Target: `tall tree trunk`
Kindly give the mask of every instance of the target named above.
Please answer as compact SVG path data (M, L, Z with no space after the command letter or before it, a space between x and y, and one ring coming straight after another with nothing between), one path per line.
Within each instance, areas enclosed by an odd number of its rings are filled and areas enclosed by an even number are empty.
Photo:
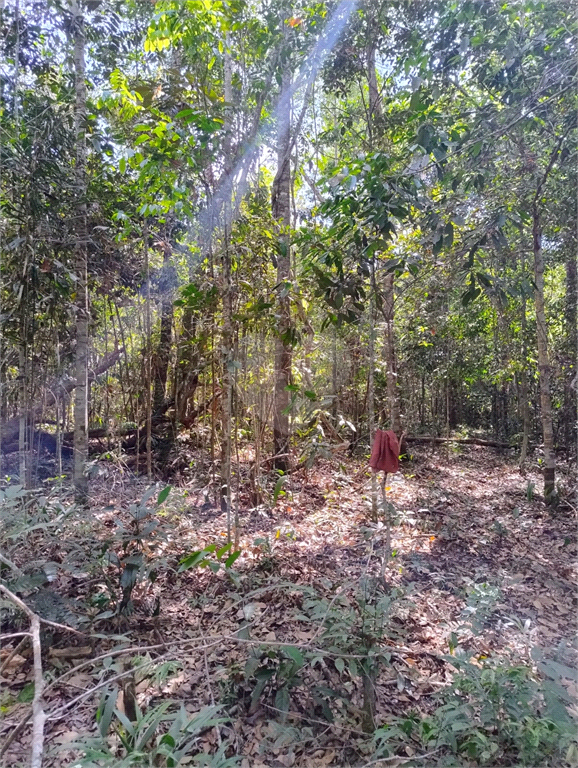
M538 362L542 427L544 451L544 497L547 504L556 504L555 477L555 461L552 400L551 395L551 374L548 345L548 331L545 314L544 281L545 266L542 245L542 236L539 205L549 176L559 156L563 144L570 130L572 123L569 124L565 132L560 135L550 155L549 161L543 174L537 185L535 194L532 201L532 232L534 263L534 290L537 332Z
M160 285L161 296L160 307L160 329L159 340L155 356L155 370L153 394L153 413L161 413L165 401L171 344L171 337L174 311L173 304L173 292L175 280L175 271L171 261L172 252L169 243L165 241L162 274Z
M576 253L571 251L566 263L566 296L565 319L567 342L567 362L565 366L564 395L564 441L569 451L576 438L577 422L578 417L577 408L578 378L577 380L578 340L577 312L578 294L577 263Z
M187 307L183 313L181 334L177 352L177 371L175 391L175 409L177 420L182 424L186 418L188 406L194 397L195 392L198 385L199 377L198 365L200 361L195 340L197 320L192 309Z
M20 412L19 423L18 453L19 461L19 478L20 482L23 487L28 487L28 468L31 457L28 450L28 406L29 408L26 356L25 331L23 328L22 337L19 347L19 379L18 400Z
M148 222L145 216L143 224L144 261L145 271L145 316L146 354L145 395L146 435L146 459L147 479L152 480L152 366L152 360L151 335L152 331L151 316L151 288L150 277L149 244Z
M400 437L402 432L402 425L397 380L397 368L394 332L394 274L389 272L384 281L384 299L383 303L386 326L386 333L385 337L386 347L387 382L387 395L390 424L390 428Z
M75 180L77 200L75 255L76 293L76 382L74 408L74 462L73 479L76 498L81 503L85 501L88 493L88 481L84 471L88 455L88 324L89 317L87 273L87 246L86 165L87 159L86 128L85 38L84 19L77 0L73 0L71 7L72 15L72 33L74 41L75 105L76 155Z
M538 200L534 199L532 206L535 297L537 332L538 362L544 457L543 473L544 481L544 496L546 503L551 504L555 502L555 461L551 391L551 372L549 359L547 326L545 312L544 289L544 259L542 247L542 238Z
M387 396L390 427L399 437L402 432L401 414L397 381L397 369L394 334L394 273L390 272L385 277L383 284L383 310L385 322L385 348L387 371ZM377 126L383 115L378 86L376 67L376 47L374 41L369 41L366 50L367 77L369 94L369 114L368 127L372 144L377 137Z
M233 357L233 305L230 242L231 208L232 202L228 194L224 202L224 241L222 253L222 299L223 309L222 342L223 365L222 380L223 395L222 400L222 439L221 462L221 509L227 513L227 541L231 543L231 493L232 417ZM225 171L227 182L231 177L233 171L232 142L233 119L232 110L233 93L232 84L232 61L227 37L224 61L224 66L225 130L224 152L225 156Z
M374 42L370 41L367 46L366 51L366 57L367 73L369 96L369 108L368 123L370 144L373 144L373 129L376 118L381 118L382 114L377 78L375 56L376 58L376 47Z
M287 413L292 360L292 350L290 341L291 325L290 300L288 291L285 286L290 281L291 273L290 246L290 208L291 176L290 172L291 134L290 100L287 96L291 85L291 72L288 59L283 68L281 82L282 98L281 103L286 104L287 114L279 114L277 132L277 156L278 166L272 189L272 213L279 225L279 246L277 260L277 280L279 293L277 309L278 321L278 332L275 344L275 367L273 447L276 468L286 471L289 465L288 459L289 441L289 417Z
M374 332L375 322L375 315L374 306L375 302L373 288L370 296L369 317L368 374L367 403L369 437L370 451L372 448L376 430L375 419L375 336ZM377 483L376 472L371 472L371 515L374 522L378 522L377 501ZM372 279L373 277L373 263L372 265Z
M521 304L522 368L520 374L520 411L523 433L519 464L521 473L523 473L528 451L530 428L530 415L528 381L527 358L527 324L526 295L522 289ZM521 242L522 248L522 275L524 278L526 272L525 245L524 238Z

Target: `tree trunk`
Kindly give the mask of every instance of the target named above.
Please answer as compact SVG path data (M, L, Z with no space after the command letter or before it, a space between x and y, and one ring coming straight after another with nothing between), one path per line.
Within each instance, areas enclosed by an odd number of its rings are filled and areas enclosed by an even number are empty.
M187 416L187 409L194 396L199 380L199 374L198 367L199 363L195 340L197 322L192 309L187 307L183 314L181 335L177 355L177 371L175 391L175 408L177 421L183 423Z
M399 438L402 433L402 425L397 382L397 369L394 334L394 273L389 273L386 277L384 283L384 312L386 324L386 332L385 336L386 348L387 382L387 392L390 427Z
M522 421L522 427L523 433L519 464L521 473L523 473L528 451L530 432L530 414L528 384L527 355L527 328L526 295L522 290L521 305L522 367L520 374L520 413ZM525 277L526 266L524 246L526 245L522 239L522 276Z
M75 171L75 181L77 200L75 255L76 293L76 383L74 409L74 461L73 480L77 502L84 503L88 493L88 480L85 474L85 466L88 455L88 322L89 318L87 272L87 247L86 164L87 160L86 129L85 38L84 20L78 2L74 0L71 9L73 18L71 27L74 41L75 105L76 158Z
M223 392L222 405L221 492L221 508L227 515L227 542L231 542L231 492L232 416L233 356L233 305L230 242L231 200L228 194L224 202L224 241L222 255L222 297L223 313L222 336L222 388ZM233 170L232 146L231 142L233 126L232 115L233 90L232 85L232 62L227 38L224 63L225 131L224 147L226 183L230 179Z
M153 394L153 414L161 413L165 401L171 343L171 338L173 319L173 292L175 280L175 271L171 262L172 253L169 243L165 241L162 274L160 285L161 296L160 309L160 328L159 341L155 355L155 370Z
M389 427L400 437L402 433L402 425L397 383L397 370L394 335L394 272L389 272L385 277L383 285L383 311L385 322L385 347L387 371L387 394L389 421ZM376 125L383 115L377 80L376 65L376 51L375 44L372 40L366 48L366 59L369 100L368 128L372 144L376 136Z
M375 323L374 302L374 294L373 290L370 297L369 316L369 329L368 372L367 404L370 451L372 448L376 429L375 420L375 345L374 325ZM376 472L371 472L371 507L372 521L378 522L377 499L377 483Z
M152 331L151 316L151 295L149 249L149 243L148 222L145 217L143 224L144 263L145 269L145 332L146 338L145 343L146 349L145 400L146 436L145 440L146 450L146 461L147 477L150 481L152 478L152 388L152 362L151 335Z
M369 96L369 108L368 123L370 143L373 143L373 128L376 118L381 118L382 113L377 80L375 57L376 53L375 43L371 40L366 49L366 55L367 73Z
M538 202L535 198L532 205L533 237L535 300L537 331L538 363L540 392L541 418L543 433L543 440L544 462L543 468L544 486L544 497L547 503L552 505L555 501L555 460L553 426L553 417L551 395L551 372L549 359L547 326L545 312L544 289L544 259L542 247L542 238Z
M28 468L31 457L28 448L28 423L27 416L29 404L28 397L26 355L25 338L25 330L23 329L23 335L19 350L19 374L20 380L18 393L20 414L19 421L18 451L19 461L19 478L20 482L23 487L28 487Z
M288 60L284 66L281 81L282 98L281 103L286 104L287 114L280 114L278 118L277 137L277 152L278 166L272 189L272 213L279 225L279 247L277 266L278 300L277 308L278 322L278 332L275 343L275 366L273 452L275 457L275 467L284 471L288 470L289 428L289 417L287 411L289 403L289 392L287 388L290 384L292 357L292 350L290 340L291 324L290 301L288 287L291 275L290 252L290 193L291 187L290 158L291 144L290 139L291 125L290 100L287 96L291 83L291 73Z
M566 263L566 296L565 319L567 342L567 363L564 367L564 441L566 446L575 445L578 414L577 413L577 401L578 383L577 376L578 342L577 310L578 294L577 264L576 253L572 250Z

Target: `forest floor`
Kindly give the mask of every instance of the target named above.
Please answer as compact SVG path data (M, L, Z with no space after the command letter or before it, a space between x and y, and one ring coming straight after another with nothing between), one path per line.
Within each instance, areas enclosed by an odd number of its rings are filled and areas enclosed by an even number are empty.
M74 513L56 539L36 538L36 559L63 564L49 589L64 597L76 613L102 615L90 628L91 638L55 631L43 659L49 681L66 675L45 694L47 747L58 749L48 763L72 766L78 753L69 747L96 730L95 711L104 687L89 696L86 692L118 673L118 709L128 711L126 667L113 652L131 646L132 680L143 712L168 699L179 701L190 715L211 704L222 704L227 723L201 731L198 748L215 753L223 738L242 766L377 765L367 753L362 676L355 662L368 647L368 635L386 658L375 678L375 721L378 726L411 712L430 713L439 691L449 684L455 671L447 656L457 647L476 659L504 654L514 662L531 662L537 646L551 659L566 642L565 663L576 665L573 646L576 628L577 513L567 501L551 516L539 495L540 479L537 469L522 477L514 463L493 449L469 445L458 449L420 447L387 484L387 499L395 506L391 540L393 556L382 575L387 526L370 522L371 477L363 462L352 458L318 462L311 470L290 474L274 505L249 508L247 496L239 495L239 556L230 570L219 565L215 553L206 554L214 567L194 567L177 574L181 558L212 543L225 544L227 516L212 505L205 486L192 481L172 489L166 501L153 513L159 524L155 531L138 537L146 562L146 574L157 573L133 589L134 613L120 624L101 614L118 584L118 568L102 559L107 550L122 557L130 527L127 509L142 496L148 484L102 465L102 475L94 481L90 515ZM4 672L0 737L2 741L30 708L22 693L33 678L31 655L21 652ZM25 733L8 748L7 766L27 763L31 737ZM24 548L12 557L22 568L30 554ZM164 680L158 665L170 662L172 674ZM564 682L569 695L576 696L576 683ZM157 598L158 615L146 615ZM384 599L371 602L367 591ZM94 657L111 654L105 664Z

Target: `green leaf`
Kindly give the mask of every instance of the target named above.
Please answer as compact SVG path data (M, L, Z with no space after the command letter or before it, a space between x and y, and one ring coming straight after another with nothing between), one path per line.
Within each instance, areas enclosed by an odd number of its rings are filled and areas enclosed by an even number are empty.
M189 569L201 564L205 559L208 553L206 549L200 551L194 552L189 555L184 557L180 562L178 570L178 574L182 572Z
M471 287L470 286L469 290L462 295L462 304L465 306L472 302L477 298L478 298L481 293L481 289L475 285Z
M421 94L420 90L418 90L413 92L410 101L410 109L413 111L421 111L423 108L423 106L421 98Z
M164 488L159 494L157 498L157 506L159 506L164 503L170 493L171 487L170 485Z
M299 649L292 646L290 646L283 649L286 654L292 659L299 668L303 667L304 663L304 659L303 655Z
M476 276L479 282L486 287L491 287L492 283L491 278L487 275L484 273L480 272L476 272Z
M284 484L288 481L288 476L284 475L279 478L275 486L273 498L274 504L276 503L282 491Z
M246 661L244 673L245 673L245 679L247 680L254 675L255 671L257 670L260 665L260 660L254 656L250 656Z
M215 553L218 559L220 560L223 554L229 550L232 546L232 542L229 542L222 547L218 549L217 549Z
M113 689L105 692L102 697L96 714L96 719L99 727L99 731L104 739L107 736L115 707L117 695L117 690Z
M480 140L475 143L470 149L470 153L473 158L477 157L480 153L482 149L483 145L483 141Z
M238 558L241 554L241 550L237 550L231 554L226 560L225 562L225 566L226 568L230 568Z
M289 707L290 699L288 690L287 686L283 686L282 688L277 691L275 698L275 704L276 708L280 710L284 716L289 711Z
M33 701L34 697L34 688L35 690L34 682L28 682L22 689L19 693L16 700L20 703L28 703Z

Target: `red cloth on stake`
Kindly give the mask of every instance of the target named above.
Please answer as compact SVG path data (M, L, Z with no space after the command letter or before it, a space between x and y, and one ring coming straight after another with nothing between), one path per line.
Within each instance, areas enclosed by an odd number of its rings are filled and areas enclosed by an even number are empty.
M369 465L375 472L379 471L383 471L388 474L397 472L399 468L399 444L396 435L392 430L384 431L377 429L375 435Z

